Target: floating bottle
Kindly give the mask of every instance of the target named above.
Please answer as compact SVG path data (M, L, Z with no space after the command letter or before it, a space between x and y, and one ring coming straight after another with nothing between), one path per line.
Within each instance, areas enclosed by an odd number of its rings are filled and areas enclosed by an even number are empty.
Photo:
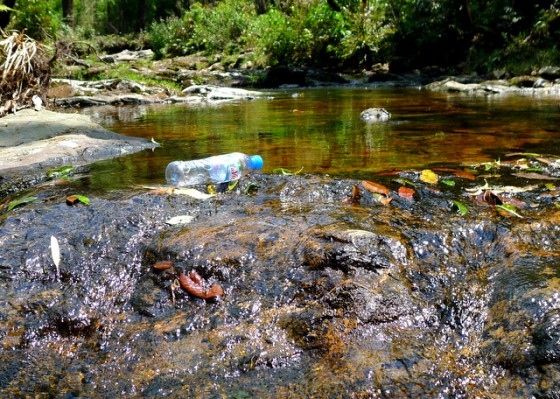
M183 161L174 161L167 165L165 174L168 184L179 187L201 184L217 184L236 180L244 176L253 171L262 169L263 163L261 156L257 155L250 156L237 152L219 155L197 160Z

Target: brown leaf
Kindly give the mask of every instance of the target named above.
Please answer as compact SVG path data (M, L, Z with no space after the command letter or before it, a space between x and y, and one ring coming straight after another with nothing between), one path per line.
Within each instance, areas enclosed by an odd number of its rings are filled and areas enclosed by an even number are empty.
M433 168L434 171L439 172L445 172L450 173L458 177L470 180L474 180L477 178L471 173L463 170L459 170L450 168Z
M163 188L159 188L148 191L148 194L162 195L167 194L173 194L175 190L175 188L171 187L161 187Z
M385 206L389 205L392 200L392 198L390 197L380 196L378 199L378 200L381 204Z
M353 185L352 188L352 192L350 197L347 197L344 201L343 199L343 204L348 205L354 205L359 204L361 197L362 196L361 191L358 185Z
M153 266L154 269L157 270L166 270L172 268L174 265L175 264L171 261L157 261Z
M390 190L386 187L380 184L365 180L361 182L361 183L364 188L370 192L375 193L382 194L386 196L390 196Z
M544 175L539 173L531 172L526 173L522 172L518 173L514 173L513 175L517 177L528 179L547 180L558 180L560 179L555 177Z
M406 171L398 170L393 170L389 171L386 171L378 173L378 176L391 176L400 175L400 174L405 172Z
M509 198L505 197L507 198L502 198L502 201L507 204L509 204L515 207L515 208L522 209L527 208L527 206L526 202L523 201L515 198Z
M487 190L475 197L475 200L480 203L485 203L491 205L491 206L502 205L503 203L502 198L497 195L491 191Z
M415 193L416 192L412 189L404 186L401 186L398 190L398 194L399 196L408 200L411 201L413 200L413 196Z
M79 202L79 198L78 197L74 195L71 195L66 198L66 203L69 205L75 205Z

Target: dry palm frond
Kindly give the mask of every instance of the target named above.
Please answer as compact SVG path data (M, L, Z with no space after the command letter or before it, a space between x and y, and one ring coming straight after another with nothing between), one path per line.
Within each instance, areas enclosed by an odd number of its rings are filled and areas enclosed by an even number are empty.
M24 32L12 32L8 34L0 30L0 96L17 102L25 102L30 99L32 95L44 96L45 91L50 77L50 66L45 47L31 38L25 35Z

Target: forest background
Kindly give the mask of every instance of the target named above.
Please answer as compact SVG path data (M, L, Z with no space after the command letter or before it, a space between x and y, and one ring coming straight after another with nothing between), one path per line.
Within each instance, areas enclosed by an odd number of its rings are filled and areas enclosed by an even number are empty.
M4 31L21 30L33 38L46 43L78 41L86 41L101 52L151 48L158 59L195 54L236 58L241 54L256 68L278 65L321 68L335 70L366 70L377 64L389 64L392 73L437 66L449 72L486 74L502 68L512 74L526 74L537 67L560 64L560 0L221 0L0 0L0 26Z

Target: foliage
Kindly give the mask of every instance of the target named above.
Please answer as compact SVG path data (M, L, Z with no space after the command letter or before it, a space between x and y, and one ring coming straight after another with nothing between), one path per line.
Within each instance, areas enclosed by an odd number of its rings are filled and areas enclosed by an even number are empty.
M11 22L9 28L14 30L21 31L25 30L26 34L30 37L39 40L44 40L47 38L55 38L62 29L62 14L58 10L58 5L59 1L55 0L18 0L16 4L16 12L11 14Z
M532 67L560 63L560 52L557 44L560 37L560 0L517 1L513 0L304 0L198 0L98 0L74 2L73 29L62 23L62 10L59 0L19 0L11 17L10 29L25 30L30 37L41 40L72 34L81 39L93 40L99 35L113 34L108 51L146 45L152 48L158 58L194 54L204 55L250 53L256 66L278 65L366 68L376 63L390 61L392 70L396 72L436 65L447 68L453 67L464 71L475 70L482 73L503 67L513 72L525 72ZM129 33L144 35L141 40L131 40Z

